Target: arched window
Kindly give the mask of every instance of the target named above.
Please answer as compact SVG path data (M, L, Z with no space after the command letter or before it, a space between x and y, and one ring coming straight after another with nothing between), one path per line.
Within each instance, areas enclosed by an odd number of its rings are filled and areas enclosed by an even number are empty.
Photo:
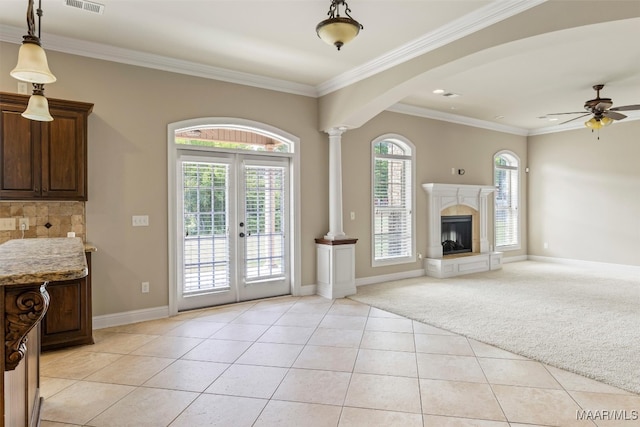
M372 238L373 265L376 266L415 261L415 243L414 234L415 220L413 215L414 209L414 174L415 150L412 143L399 135L383 135L372 142Z
M496 188L495 197L495 205L494 209L495 213L495 246L497 250L508 250L520 248L519 209L520 187L519 170L519 158L513 153L509 151L500 151L494 157L494 183Z

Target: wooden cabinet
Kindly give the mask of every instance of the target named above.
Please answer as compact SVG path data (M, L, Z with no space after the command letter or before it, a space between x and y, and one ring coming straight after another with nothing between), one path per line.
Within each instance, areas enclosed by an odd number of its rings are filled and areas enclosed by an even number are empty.
M41 347L43 351L75 345L93 344L92 327L91 282L91 252L86 252L86 257L88 269L88 275L80 279L47 283L47 290L50 296L49 308L42 322L41 335Z
M27 105L29 96L23 95L0 93L0 200L87 200L87 121L94 104L53 99L49 99L50 114L55 119L51 122L39 122L26 119L21 116Z

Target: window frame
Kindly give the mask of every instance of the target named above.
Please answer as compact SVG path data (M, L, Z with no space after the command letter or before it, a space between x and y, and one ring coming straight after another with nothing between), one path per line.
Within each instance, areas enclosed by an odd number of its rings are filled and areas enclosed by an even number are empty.
M496 189L494 197L494 247L496 251L508 251L521 249L522 233L521 229L522 223L521 207L522 193L522 184L521 161L518 155L509 150L502 150L493 155L493 182ZM517 224L515 228L515 243L504 245L498 245L496 231L498 228L498 206L497 199L499 194L498 189L498 184L496 181L496 171L501 170L515 171L517 175L517 196L516 207L511 206L509 209L516 211L516 218ZM502 158L506 156L510 163L515 163L515 166L511 165L507 166L498 166L496 162L498 158ZM510 188L509 197L513 200L513 190L511 185Z
M373 267L378 267L416 262L416 239L415 235L416 225L415 204L416 206L416 152L415 145L408 139L398 134L384 134L371 141L371 177L370 181L371 189L370 193L371 211L371 261ZM410 204L409 236L411 240L409 243L409 254L406 256L376 259L376 241L375 218L376 214L375 191L376 180L375 173L375 167L376 159L384 158L409 160L410 170L410 175L407 181L410 187L409 190L405 188L405 192L409 192ZM410 155L401 156L395 155L387 155L381 156L376 154L375 147L379 142L389 141L409 151Z

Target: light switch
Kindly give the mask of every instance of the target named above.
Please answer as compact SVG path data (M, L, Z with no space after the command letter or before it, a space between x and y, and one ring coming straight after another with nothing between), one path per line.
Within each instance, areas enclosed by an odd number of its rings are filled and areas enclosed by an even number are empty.
M136 215L132 216L132 226L136 227L143 226L149 226L149 216L147 215Z

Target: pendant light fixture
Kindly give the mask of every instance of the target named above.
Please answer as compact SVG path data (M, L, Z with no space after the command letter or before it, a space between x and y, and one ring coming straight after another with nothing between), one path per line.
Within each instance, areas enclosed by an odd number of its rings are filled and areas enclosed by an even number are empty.
M355 38L363 27L360 23L353 19L350 15L351 10L345 0L332 0L328 14L329 18L319 23L315 29L319 37L328 44L336 46L339 51L342 46ZM341 5L344 9L344 13L346 17L340 15L340 9Z
M10 72L11 76L21 81L32 83L33 89L33 93L29 100L27 108L21 115L28 119L38 121L52 121L53 117L49 114L48 102L44 95L44 84L56 82L57 78L50 72L45 52L40 43L41 17L42 17L41 0L39 0L37 12L38 18L38 34L36 37L35 30L34 0L28 0L27 15L26 13L27 20L28 34L23 37L23 43L19 49L17 66Z
M44 95L44 84L34 83L33 86L33 93L29 100L27 108L21 115L28 119L38 121L54 121L53 117L49 113L48 101Z
M33 83L39 83L46 84L55 82L56 78L51 72L49 68L45 52L40 43L40 24L42 13L41 4L41 0L39 0L39 5L37 10L38 18L38 36L35 35L34 0L28 0L27 17L28 34L23 37L23 43L19 50L17 66L10 72L10 75L18 80Z

